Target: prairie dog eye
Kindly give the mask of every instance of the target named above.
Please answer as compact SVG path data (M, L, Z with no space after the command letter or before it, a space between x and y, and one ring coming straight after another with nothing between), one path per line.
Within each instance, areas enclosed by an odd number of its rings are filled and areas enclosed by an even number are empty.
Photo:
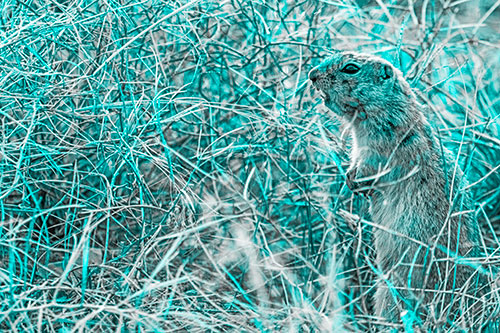
M360 69L357 65L351 63L346 65L341 69L341 72L348 74L353 74L357 73Z

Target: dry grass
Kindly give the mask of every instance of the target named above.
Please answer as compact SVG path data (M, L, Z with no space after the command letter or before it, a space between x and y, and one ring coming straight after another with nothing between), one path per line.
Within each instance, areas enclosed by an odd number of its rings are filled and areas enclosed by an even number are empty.
M306 73L334 48L373 52L395 62L420 92L418 97L432 105L428 115L441 132L444 144L460 154L459 163L470 179L475 212L484 227L484 239L491 252L488 263L499 266L500 233L500 98L499 3L485 1L477 8L474 2L420 1L390 5L390 1L219 1L126 1L1 1L0 34L1 83L0 101L2 137L0 151L0 329L18 332L115 331L195 332L220 331L369 331L379 321L370 314L375 275L369 225L364 198L354 197L343 182L348 143L309 86Z

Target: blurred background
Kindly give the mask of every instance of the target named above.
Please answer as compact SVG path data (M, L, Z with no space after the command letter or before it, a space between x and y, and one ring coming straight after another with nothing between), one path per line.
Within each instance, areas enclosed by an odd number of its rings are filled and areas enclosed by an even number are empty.
M265 1L49 0L3 1L0 19L0 329L16 332L120 331L125 332L244 332L320 332L369 331L378 321L371 316L375 276L368 201L351 193L345 185L345 172L348 162L349 138L307 82L307 72L336 49L361 51L384 57L401 70L414 89L432 124L439 130L441 142L459 156L459 164L468 176L476 215L482 225L485 244L490 248L493 262L499 259L500 238L500 1L389 0L329 1Z

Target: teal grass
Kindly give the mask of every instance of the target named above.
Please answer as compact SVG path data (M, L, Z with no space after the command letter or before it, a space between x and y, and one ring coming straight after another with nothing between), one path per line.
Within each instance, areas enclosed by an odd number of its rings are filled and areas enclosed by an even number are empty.
M374 317L371 302L378 273L374 261L367 201L352 194L344 184L350 141L307 82L307 73L336 48L376 53L397 65L415 89L420 101L429 105L428 116L440 133L442 143L457 154L456 163L465 171L475 203L474 211L483 228L483 244L489 255L483 262L487 268L500 266L500 39L498 2L404 1L237 1L79 1L1 1L0 26L0 330L15 332L275 332L322 332L369 331L384 324L383 319ZM409 331L418 319L410 312L404 325Z

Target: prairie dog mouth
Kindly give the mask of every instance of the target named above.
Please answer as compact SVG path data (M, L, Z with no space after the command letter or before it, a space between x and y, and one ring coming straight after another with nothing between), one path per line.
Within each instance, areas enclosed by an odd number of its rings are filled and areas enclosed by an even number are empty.
M331 99L330 95L326 92L320 89L321 88L316 88L318 91L320 96L324 101L325 102L329 102Z
M322 98L325 103L327 103L331 102L331 98L330 95L319 86L318 81L314 81L313 84L314 90L318 92L319 92L320 97Z
M319 92L320 96L324 99L326 99L328 95L328 94L319 87L315 84L317 83L313 83L314 90L318 92Z
M329 102L330 101L330 97L329 94L328 94L325 92L321 91L321 96L325 102Z

